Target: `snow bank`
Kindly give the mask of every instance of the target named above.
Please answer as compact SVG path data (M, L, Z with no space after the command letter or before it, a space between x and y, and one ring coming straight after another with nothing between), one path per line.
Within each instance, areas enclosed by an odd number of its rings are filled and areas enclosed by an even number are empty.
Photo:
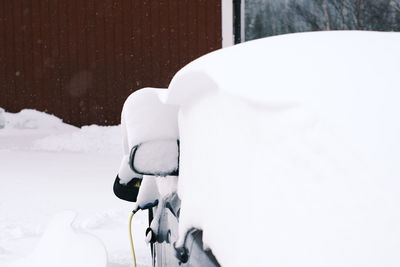
M59 117L30 109L25 109L17 113L12 113L4 112L4 122L5 128L1 131L0 148L7 148L14 144L11 148L20 148L44 151L59 152L63 151L68 152L81 152L108 153L119 154L122 149L122 143L120 139L121 130L119 126L103 126L91 125L80 128L64 123ZM13 142L16 138L20 138L19 142ZM1 123L2 114L0 110L0 125Z
M39 129L46 130L51 129L55 130L56 129L61 130L72 129L76 129L76 127L63 123L61 119L53 115L47 114L46 113L30 109L24 109L17 113L10 113L6 112L4 115L5 119L5 127L8 128L23 130L26 129Z
M52 135L63 134L79 130L79 128L73 126L62 122L62 120L52 115L29 109L24 109L17 113L4 112L5 126L0 132L0 149L10 149L14 150L25 149L30 149L34 146L34 142L39 139Z
M121 131L121 126L103 126L91 125L89 126L84 126L81 128L71 132L52 135L36 140L33 145L33 148L37 150L52 151L88 152L115 153L120 153L122 150L122 143L120 139Z
M399 266L400 234L400 169L398 163L400 156L400 123L398 119L400 92L398 77L400 70L400 33L348 32L322 32L289 35L262 39L212 53L189 64L176 75L170 85L167 103L179 105L180 165L178 192L182 200L179 226L181 242L185 232L193 226L204 230L203 237L206 245L212 249L220 263L224 266L309 266Z

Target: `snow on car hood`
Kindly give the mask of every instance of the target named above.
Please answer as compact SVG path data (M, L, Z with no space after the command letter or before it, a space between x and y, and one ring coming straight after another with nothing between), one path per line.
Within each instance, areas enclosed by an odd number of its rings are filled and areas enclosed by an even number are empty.
M192 62L176 74L169 87L167 103L179 105L180 165L178 192L182 200L180 223L180 239L191 226L203 229L204 244L212 249L220 263L225 266L399 266L400 232L400 170L398 163L400 156L400 128L399 113L400 85L398 81L400 70L400 34L368 32L320 32L288 35L262 39L214 52Z

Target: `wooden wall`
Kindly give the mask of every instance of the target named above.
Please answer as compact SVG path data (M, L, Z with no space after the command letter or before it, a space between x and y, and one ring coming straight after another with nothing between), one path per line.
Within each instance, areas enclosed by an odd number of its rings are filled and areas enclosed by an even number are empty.
M94 123L102 125L119 124L120 112L125 98L132 92L143 87L167 87L172 77L179 69L192 60L206 53L221 48L221 0L0 0L0 106L11 112L16 112L24 108L32 108L59 116L65 121L79 126Z

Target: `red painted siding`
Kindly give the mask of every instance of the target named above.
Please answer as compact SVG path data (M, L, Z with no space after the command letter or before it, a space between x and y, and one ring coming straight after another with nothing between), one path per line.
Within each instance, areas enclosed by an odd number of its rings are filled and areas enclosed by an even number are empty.
M123 101L132 92L143 87L166 87L174 74L187 63L200 56L221 47L221 0L161 0L157 1L145 0L88 0L84 1L74 0L0 0L0 106L11 112L16 112L24 108L33 108L53 114L74 125L82 125L95 123L101 125L118 124Z

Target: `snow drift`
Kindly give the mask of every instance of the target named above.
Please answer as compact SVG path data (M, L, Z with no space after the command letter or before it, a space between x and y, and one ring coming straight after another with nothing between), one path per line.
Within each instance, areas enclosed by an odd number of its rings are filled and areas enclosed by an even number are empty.
M17 113L0 112L0 126L3 118L5 131L1 131L0 147L5 148L10 146L17 147L30 148L38 151L61 152L61 151L72 152L120 153L122 149L122 141L116 136L120 136L121 126L105 126L91 125L80 128L65 123L58 117L35 110L28 109L24 109ZM17 145L14 138L20 138Z
M205 245L210 247L223 266L386 266L400 266L400 169L398 163L400 156L400 115L400 85L398 81L400 70L400 34L368 32L320 32L288 35L257 40L214 52L194 61L178 72L171 82L166 103L179 105L180 169L178 192L182 200L180 223L180 239L190 227L202 228Z
M117 152L119 153L122 149L122 141L113 137L121 135L121 126L105 126L91 125L89 126L84 126L74 131L64 132L47 136L37 140L33 144L33 148L37 150L52 151L89 152L99 152L104 153Z
M53 115L48 114L36 110L28 109L24 109L17 113L10 113L6 112L4 113L5 125L8 128L13 129L24 130L43 129L41 130L47 129L47 130L51 129L56 130L77 129L76 127L63 123L61 119Z

